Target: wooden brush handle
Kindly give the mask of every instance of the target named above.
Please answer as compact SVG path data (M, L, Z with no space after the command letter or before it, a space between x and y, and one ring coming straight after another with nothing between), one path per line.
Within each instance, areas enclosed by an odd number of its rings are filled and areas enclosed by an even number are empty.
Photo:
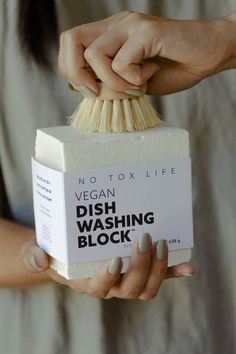
M119 93L114 91L110 88L105 85L100 79L96 78L96 80L99 86L99 92L96 98L96 99L105 100L114 100L125 99L134 98L138 96L126 93ZM92 68L90 66L86 69L92 73L95 78L96 76L96 75ZM142 86L142 92L146 92L147 88L147 84L146 84ZM139 95L142 96L143 96L143 94Z
M100 82L99 83L99 93L96 98L96 99L105 100L116 100L123 99L136 98L137 96L131 94L125 93L119 93L114 91L110 88L107 87L104 83Z
M113 100L126 99L133 98L137 97L137 95L133 95L126 93L119 93L114 91L106 86L101 82L99 82L99 92L97 96L96 95L96 99L101 100ZM83 94L79 89L75 89L73 85L69 82L68 84L68 88L73 91L78 92L85 98L91 98L91 95L87 94L83 91Z
M97 96L96 95L96 99L101 100L112 100L129 99L133 99L144 95L144 92L142 95L143 90L145 93L147 89L147 84L142 86L142 92L140 89L140 94L141 95L118 92L113 91L111 88L109 88L103 83L99 81L99 92ZM91 98L91 97L88 93L86 96L86 93L74 88L74 87L69 81L68 85L69 89L73 91L79 92L84 98Z

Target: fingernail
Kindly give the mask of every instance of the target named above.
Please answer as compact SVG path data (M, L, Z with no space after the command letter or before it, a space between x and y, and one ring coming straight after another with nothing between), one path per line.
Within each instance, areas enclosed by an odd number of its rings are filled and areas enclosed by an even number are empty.
M38 266L40 265L37 262L35 255L31 254L29 256L28 254L27 260L28 258L28 263L29 263L31 267L39 271L41 271L45 269L45 267Z
M181 272L181 275L184 276L190 277L194 275L194 273L186 272Z
M155 254L157 259L161 261L162 260L166 257L167 249L167 245L166 240L159 240L156 245L156 250Z
M139 239L138 245L140 253L141 252L147 252L149 249L151 245L152 239L151 241L151 237L149 233L145 233L141 235Z
M138 97L143 95L141 91L139 90L141 89L130 89L123 92L126 93L130 95L137 96Z
M108 272L115 275L116 274L120 274L122 267L123 263L121 257L116 257L112 259L110 263L108 268Z
M73 85L69 82L68 83L68 88L73 91L77 91L76 90Z
M97 94L93 90L88 87L84 85L81 85L77 87L77 89L81 94L83 96L87 98L96 98Z

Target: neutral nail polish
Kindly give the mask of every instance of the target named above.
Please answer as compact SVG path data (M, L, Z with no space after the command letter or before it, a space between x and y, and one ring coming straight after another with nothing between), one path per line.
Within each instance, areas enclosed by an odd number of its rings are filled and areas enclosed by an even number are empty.
M161 261L162 260L166 257L167 249L167 245L166 240L160 240L157 242L156 249L156 258Z
M137 96L138 97L143 95L141 91L138 89L130 89L123 92L126 93L130 95Z
M30 266L39 271L42 271L43 269L44 268L40 268L37 263L36 260L35 255L31 254L32 255L28 255L27 260L28 258L28 264L29 262Z
M69 82L68 83L68 88L73 91L77 91L76 90L73 85Z
M122 267L123 263L121 257L116 257L112 259L110 263L108 268L108 272L115 275L118 274L120 274Z
M189 277L193 276L193 273L187 272L182 272L182 274L181 272L182 276L186 276Z
M139 251L142 252L147 252L149 249L151 245L152 239L151 241L151 237L149 233L145 233L143 234L139 237L138 248L139 246Z
M97 95L96 94L93 90L88 87L84 85L81 85L77 87L77 89L81 94L83 96L87 98L96 98Z

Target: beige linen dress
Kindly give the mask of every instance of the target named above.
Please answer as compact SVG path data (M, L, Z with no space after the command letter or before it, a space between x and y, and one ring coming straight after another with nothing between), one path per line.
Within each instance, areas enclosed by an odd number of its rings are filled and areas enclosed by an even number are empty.
M188 129L190 133L193 170L193 188L195 243L193 261L199 273L192 278L169 280L164 282L156 299L144 302L113 299L108 301L102 301L78 294L65 287L54 284L46 285L30 290L18 290L0 289L0 354L195 354L235 354L236 293L235 288L236 216L236 71L229 71L206 80L191 90L158 100L158 108L166 119L176 126ZM44 73L25 59L19 47L16 28L16 0L0 0L0 160L1 172L0 209L1 215L26 225L34 226L33 213L30 158L34 151L35 132L37 128L64 124L66 116L70 115L78 104L78 96L67 89L67 84L56 72ZM156 15L178 18L212 18L224 15L236 9L235 0L161 0L149 1L139 0L61 1L57 0L60 31L78 24L103 18L123 9L141 11Z

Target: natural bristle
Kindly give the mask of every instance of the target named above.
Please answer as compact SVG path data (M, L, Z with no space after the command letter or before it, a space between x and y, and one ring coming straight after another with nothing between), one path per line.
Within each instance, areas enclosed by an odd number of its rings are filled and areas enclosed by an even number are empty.
M147 129L157 125L160 120L159 116L149 101L144 97L136 97L138 98L117 99L113 100L103 99L105 100L90 98L85 98L70 118L69 123L73 127L85 132L101 132L105 133L116 132L129 132Z

